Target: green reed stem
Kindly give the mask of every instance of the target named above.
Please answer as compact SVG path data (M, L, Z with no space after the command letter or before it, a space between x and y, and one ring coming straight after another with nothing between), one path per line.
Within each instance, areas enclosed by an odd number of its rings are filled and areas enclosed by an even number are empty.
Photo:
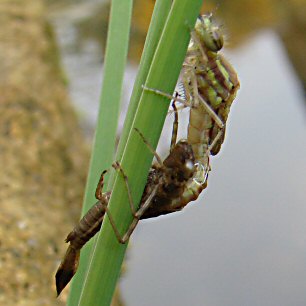
M135 90L141 93L139 104L134 118L129 120L133 123L124 125L128 131L124 131L123 135L128 135L126 145L121 144L122 156L120 162L129 178L129 183L134 201L138 203L141 197L153 156L133 128L136 127L143 133L152 146L156 147L168 109L169 101L163 97L149 92L141 92L140 80ZM147 87L156 88L169 93L173 92L182 64L190 37L190 31L193 27L203 0L174 0L159 42L152 61L145 83ZM127 245L119 244L114 234L108 219L106 217L99 235L98 240L94 248L93 254L78 305L85 306L101 305L106 306L110 304ZM128 199L124 182L120 175L116 175L112 191L112 195L109 206L118 228L121 233L125 232L132 220L132 216L128 204ZM144 71L138 72L144 76Z

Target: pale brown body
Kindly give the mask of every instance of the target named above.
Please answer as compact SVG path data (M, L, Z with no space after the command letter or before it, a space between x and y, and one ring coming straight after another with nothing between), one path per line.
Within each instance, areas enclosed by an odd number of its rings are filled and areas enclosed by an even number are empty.
M190 105L190 114L187 140L192 145L196 159L205 164L209 154L215 155L219 152L225 136L225 127L231 105L235 98L240 85L235 70L221 54L216 52L205 51L206 58L201 57L201 52L199 48L191 51L191 54L187 54L184 66L182 80L184 87L186 99Z
M121 237L107 208L111 192L102 193L104 171L102 174L96 190L96 196L99 201L87 212L76 227L67 235L66 242L70 243L64 258L56 273L56 284L58 296L76 272L78 266L80 250L86 242L92 238L100 229L105 215L107 213L118 239L121 243L125 243L129 238L140 219L152 218L180 210L187 204L174 200L180 198L184 192L187 183L193 176L196 169L194 165L194 155L191 147L184 139L175 144L176 139L176 135L173 134L170 155L162 162L157 154L154 152L157 156L158 163L154 164L149 173L147 181L140 204L140 208L137 212L133 212L134 219L130 227L123 237ZM113 166L119 169L127 182L127 178L118 163ZM150 147L139 130L138 132L146 144ZM177 116L174 124L177 125ZM133 208L133 202L129 205ZM128 192L129 192L129 187L127 183ZM174 134L176 129L174 127Z
M96 204L92 207L87 212L75 227L68 235L64 242L70 243L67 250L63 260L60 265L56 273L56 282L57 294L59 295L75 274L78 267L81 248L99 231L104 218L111 193L109 192L105 192ZM103 185L103 177L106 172L103 172L100 179L97 189L96 196L99 187Z

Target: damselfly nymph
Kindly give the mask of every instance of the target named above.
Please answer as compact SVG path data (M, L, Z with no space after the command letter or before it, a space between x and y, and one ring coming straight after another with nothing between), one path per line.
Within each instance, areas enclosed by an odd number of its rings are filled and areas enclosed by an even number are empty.
M85 215L78 224L68 235L65 241L70 243L64 258L58 269L56 276L56 283L58 296L75 274L78 266L80 251L84 244L94 236L99 231L105 215L107 214L119 242L124 243L128 240L140 219L151 218L181 210L190 200L190 190L186 193L186 187L188 183L194 176L197 170L192 149L186 140L181 140L176 143L178 119L176 110L175 113L175 120L173 126L173 131L169 156L163 161L147 141L141 132L137 128L136 131L146 145L152 152L155 156L157 161L150 170L140 204L140 208L135 212L133 201L128 183L128 179L119 163L114 163L112 166L120 172L124 180L128 194L128 201L134 218L130 226L123 236L119 232L112 216L107 208L111 192L102 193L103 182L103 178L106 171L103 172L99 181L96 191L96 197L98 201Z

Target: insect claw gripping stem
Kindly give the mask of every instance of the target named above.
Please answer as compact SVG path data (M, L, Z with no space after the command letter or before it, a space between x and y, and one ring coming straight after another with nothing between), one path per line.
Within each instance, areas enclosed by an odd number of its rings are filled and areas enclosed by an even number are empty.
M104 170L102 173L97 186L95 195L97 199L97 200L101 201L102 200L104 195L102 192L103 187L104 183L104 176L107 172L107 170ZM119 241L121 242L122 239L114 221L111 214L106 204L105 208L105 212L108 216L112 227ZM112 164L113 168L117 170L119 167L119 169L122 174L124 179L127 186L127 190L130 198L130 190L127 182L127 178L124 173L121 167L118 162L116 162ZM134 216L134 207L132 203L130 206L133 214Z
M111 225L118 241L119 243L124 244L128 241L131 235L139 221L140 216L139 215L139 210L135 211L134 201L133 201L131 192L128 181L128 178L119 162L117 161L112 164L112 166L115 170L119 171L122 176L124 180L128 195L129 204L131 212L133 216L133 220L130 226L124 235L122 237L117 227L113 217L108 208L106 208L106 213L109 219Z
M136 213L133 199L132 198L131 192L128 181L128 178L119 162L117 161L113 163L112 166L115 170L118 170L121 174L124 180L128 195L130 208L133 216L136 217Z
M104 183L104 176L108 171L109 170L104 170L101 175L98 183L96 189L95 196L97 200L101 200L103 196L103 195L102 191Z
M134 128L134 129L139 135L145 144L151 152L155 157L160 167L163 168L164 166L162 161L160 157L157 153L153 148L149 142L148 142L144 136L139 130L138 128Z
M146 200L136 212L135 210L134 201L133 201L131 192L128 181L128 178L119 162L117 161L112 164L113 169L120 171L121 174L124 180L128 195L129 203L133 218L132 222L127 230L122 237L109 210L107 206L106 210L106 214L108 215L110 222L118 241L122 244L124 244L128 241L130 237L137 225L142 216L149 207L153 198L156 194L158 188L158 184L153 188L152 192ZM141 136L144 137L139 131L140 130L136 129ZM146 145L150 145L150 144L146 142ZM156 152L154 153L160 158ZM149 147L153 150L151 146Z
M173 148L174 148L177 141L178 125L178 112L175 103L175 102L173 99L172 106L174 113L174 120L172 134L170 148L170 154L173 150ZM176 93L176 96L178 96L178 93Z
M179 96L174 96L168 93L166 93L160 90L148 87L144 85L142 85L142 88L145 90L156 94L159 95L163 96L169 99L170 100L174 100L179 102L185 105L187 101L178 97Z
M132 222L129 227L125 234L121 237L120 233L119 232L115 226L113 226L113 229L119 242L124 245L129 239L136 227L138 223L142 216L149 207L151 204L152 200L156 194L157 190L159 186L157 185L156 185L147 200L142 205L137 212L136 212ZM109 213L107 209L108 216L111 221L111 218L114 225L114 221Z

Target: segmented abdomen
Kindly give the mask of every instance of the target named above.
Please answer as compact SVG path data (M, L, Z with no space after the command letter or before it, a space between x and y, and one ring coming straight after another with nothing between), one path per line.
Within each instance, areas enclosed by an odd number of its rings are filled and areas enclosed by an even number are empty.
M216 113L221 120L224 124L224 128L222 137L220 138L211 150L211 155L216 155L220 150L222 144L224 140L225 134L226 123L231 106L233 102L240 87L240 85L237 74L231 64L221 55L219 55L219 61L217 62L218 66L218 73L223 75L224 81L222 82L225 95L222 102L216 111ZM220 128L214 121L213 127L211 133L211 138L214 139L218 133Z
M70 242L71 246L77 249L81 249L83 245L95 235L100 229L106 210L110 196L111 192L107 192L103 194L104 196L103 201L99 201L92 207L89 210L83 217L77 225L68 235L65 242Z
M187 139L193 148L196 160L200 162L205 166L208 164L208 156L207 151L210 146L219 132L223 129L223 134L210 150L211 155L215 155L219 152L224 139L224 135L226 122L231 105L239 88L239 83L236 72L223 56L212 52L208 52L207 62L202 63L199 57L197 65L200 69L189 69L185 75L188 79L189 85L195 82L194 86L185 86L191 100L191 105ZM224 127L220 126L208 111L203 100L208 104L224 125ZM186 80L182 83L187 84ZM199 99L198 103L195 102Z

